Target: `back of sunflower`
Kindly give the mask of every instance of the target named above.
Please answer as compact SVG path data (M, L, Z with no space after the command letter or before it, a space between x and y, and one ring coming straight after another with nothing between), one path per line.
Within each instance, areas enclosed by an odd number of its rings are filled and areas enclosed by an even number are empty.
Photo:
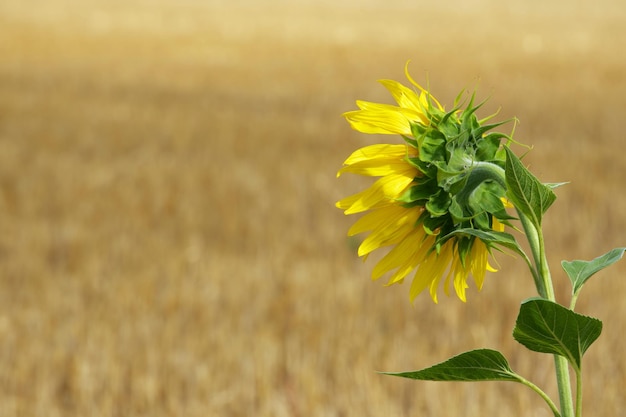
M433 96L410 77L407 64L405 73L413 89L393 80L379 80L395 99L396 105L357 101L358 110L346 112L344 116L353 128L362 133L401 136L396 143L373 144L357 150L348 157L336 176L347 173L379 178L368 188L341 200L335 205L347 214L364 213L348 231L349 236L369 232L358 248L358 256L365 256L382 247L388 251L373 268L372 279L388 276L388 285L404 282L408 276L411 281L409 296L411 303L427 288L433 301L438 303L438 290L441 286L447 296L454 287L455 295L465 303L469 277L473 279L478 291L482 288L487 272L497 272L488 261L494 249L510 251L524 258L537 290L537 297L522 301L513 334L514 339L530 350L553 355L559 396L559 406L537 385L512 370L506 358L497 350L479 349L463 353L441 363L419 371L384 373L409 379L439 381L511 381L527 386L542 398L556 417L582 416L582 358L587 349L600 335L602 328L600 320L574 312L576 301L585 282L595 273L621 259L626 248L617 248L591 261L563 261L562 266L572 285L572 295L568 307L556 303L551 275L546 256L542 225L543 216L556 199L553 189L562 184L542 184L524 165L510 147L514 142L511 136L493 130L507 122L489 123L495 114L479 120L476 114L483 103L476 104L474 94L463 103L460 93L449 111ZM530 256L526 253L513 235L505 231L506 227L523 230ZM575 391L571 387L569 366L577 380Z

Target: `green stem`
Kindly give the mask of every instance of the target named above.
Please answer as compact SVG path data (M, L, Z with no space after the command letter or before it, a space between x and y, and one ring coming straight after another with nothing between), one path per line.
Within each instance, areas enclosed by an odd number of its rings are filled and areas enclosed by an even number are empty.
M562 417L558 409L554 403L546 393L533 383L518 375L517 376L519 382L526 386L530 388L534 391L545 401L552 411L555 417Z
M535 263L535 271L530 270L533 274L539 295L544 298L551 301L556 302L556 299L552 282L551 275L545 252L545 244L541 228L535 226L531 220L518 210L518 213L532 252ZM555 368L561 411L563 417L574 417L574 411L572 397L572 392L567 359L559 355L554 355Z
M541 228L538 228L536 233L538 241L540 259L539 262L539 273L542 278L542 280L546 294L546 298L555 303L556 299L552 282L551 275L545 252L545 244Z
M558 390L562 413L563 417L574 417L574 412L572 400L572 394L567 359L559 355L554 355L554 359L555 365Z
M576 384L576 417L582 417L582 370L578 369L576 372L577 383Z
M579 291L578 291L573 294L570 302L570 306L569 309L573 311L574 311L577 300L579 293Z
M528 217L518 210L517 211L530 247L533 258L535 264L535 268L529 267L533 276L538 293L542 297L548 299L543 278L540 271L541 265L541 255L540 240L536 229Z
M572 398L572 392L569 373L568 363L565 357L558 355L554 355L555 366L558 389L561 407L561 411L564 417L574 417L574 412ZM544 283L548 300L556 302L556 300L550 272L545 250L545 244L541 228L539 228L537 233L539 240L539 245L541 258L539 271Z

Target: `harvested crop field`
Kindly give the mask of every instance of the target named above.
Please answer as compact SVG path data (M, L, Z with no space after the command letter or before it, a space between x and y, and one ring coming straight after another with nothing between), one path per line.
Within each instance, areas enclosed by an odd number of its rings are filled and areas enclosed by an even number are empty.
M571 285L559 268L560 259L590 259L626 243L626 168L624 120L626 113L626 4L616 0L585 2L454 0L442 3L417 1L155 0L4 0L0 5L0 417L116 416L277 416L551 416L541 399L525 387L504 383L439 383L402 380L375 373L423 368L468 350L485 347L502 350L514 369L556 397L551 358L526 351L510 337L520 301L535 294L532 280L521 260L498 253L499 273L489 274L482 292L469 288L467 304L441 294L438 306L424 293L411 306L406 285L387 287L369 278L375 260L362 263L345 233L353 221L333 205L370 182L346 175L336 180L336 171L353 150L381 139L352 131L340 114L355 108L355 99L391 103L391 97L375 80L389 77L404 82L404 64L410 59L410 73L449 106L461 89L478 90L478 97L490 99L481 112L483 117L500 108L499 120L518 117L515 139L535 147L524 159L539 178L547 182L569 181L544 220L547 246L559 299L566 303ZM603 319L604 333L586 354L584 408L588 416L615 416L626 408L626 359L622 349L626 320L626 261L590 279L578 302L576 311Z

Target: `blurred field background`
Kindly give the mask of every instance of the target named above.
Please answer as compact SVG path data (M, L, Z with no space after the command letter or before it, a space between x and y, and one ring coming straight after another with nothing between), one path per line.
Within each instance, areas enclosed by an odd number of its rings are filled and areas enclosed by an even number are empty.
M550 357L528 353L510 337L520 300L535 294L522 261L498 254L501 272L489 275L483 292L468 291L468 304L443 296L436 306L425 293L410 305L407 285L388 288L368 278L374 262L362 264L345 232L354 220L333 207L336 200L361 189L369 182L347 176L337 180L334 174L350 151L380 139L352 132L340 113L355 108L355 99L391 102L386 90L374 81L381 78L404 80L403 67L408 59L413 78L429 85L436 96L449 105L460 89L478 87L480 98L490 97L482 116L501 107L500 119L519 117L515 138L535 147L526 160L542 181L570 181L545 220L548 247L560 301L567 301L569 286L559 268L560 259L590 259L626 242L624 122L626 111L626 5L619 0L506 2L491 0L433 2L396 0L379 1L3 0L0 4L0 416L501 416L505 415L550 416L548 409L532 391L507 383L476 384L416 382L377 375L376 370L408 370L429 366L463 351L484 347L502 350L516 370L556 396ZM585 411L590 416L617 416L625 409L626 363L622 345L626 323L626 263L621 263L588 282L576 310L604 320L604 333L588 353L585 368Z

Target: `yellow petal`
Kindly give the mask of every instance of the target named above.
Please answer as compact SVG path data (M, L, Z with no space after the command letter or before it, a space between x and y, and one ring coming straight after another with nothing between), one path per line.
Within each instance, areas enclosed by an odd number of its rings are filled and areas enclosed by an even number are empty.
M352 154L344 162L344 166L337 172L337 177L346 172L370 176L385 176L400 171L412 170L415 176L420 175L419 171L411 166L407 161L407 157L417 155L417 149L407 145L392 145L378 144L369 146L359 149Z
M388 89L400 107L413 110L421 122L425 124L429 122L423 111L428 107L424 107L420 100L419 96L412 90L398 82L393 80L379 80L379 82Z
M423 243L423 247L427 249L423 256L423 260L420 264L414 276L410 291L410 300L412 301L425 289L432 284L433 280L445 270L445 265L441 265L438 261L438 255L434 252L429 252L435 240L433 236L428 236ZM435 293L434 300L437 303L437 298Z
M395 273L391 276L387 285L390 285L395 283L402 282L405 276L419 266L419 264L423 262L424 258L427 254L430 249L430 245L425 245L423 237L420 237L419 242L414 242L415 244L412 251L412 255L406 259L404 263L399 266Z
M377 208L383 207L392 204L392 202L386 199L381 195L373 195L371 187L367 189L338 201L336 207L343 210L346 215ZM363 209L363 205L366 200L369 205Z
M422 93L420 99L422 98L426 98L427 99L425 103L428 103L429 100L432 100L437 106L439 110L444 111L444 107L439 103L437 99L433 96L424 88L413 80L409 73L408 68L410 61L407 61L407 62L405 66L405 75L410 82L412 84L419 89Z
M386 224L391 219L396 219L405 216L407 209L401 206L395 205L391 205L378 209L374 210L362 216L352 225L348 231L348 235L351 236L376 229Z
M344 165L349 165L360 162L365 161L383 159L383 160L392 159L403 159L407 153L407 145L377 144L371 145L359 149L354 152L344 161Z
M493 230L502 232L505 228L505 225L497 220L497 218L493 217L493 221L492 228Z
M474 243L470 254L472 275L478 289L481 290L484 283L486 272L489 268L488 259L488 251L485 244L480 240L476 239Z
M389 217L386 222L375 228L372 232L361 244L358 251L359 256L365 255L381 247L391 245L402 242L408 235L423 230L418 228L416 229L415 224L419 216L420 210L410 209L405 209L405 214L397 217Z
M463 265L459 257L457 256L453 264L453 268L451 268L451 273L453 272L454 277L453 282L455 291L457 295L461 301L466 302L466 291L464 291L468 288L467 279L468 275L468 271Z
M404 168L409 164L402 160L392 160L374 159L376 160L361 161L344 167L339 170L337 177L346 172L366 176L384 176L392 174Z
M403 101L405 105L397 106L381 103L376 103L364 101L357 101L358 107L363 111L382 114L393 113L399 114L405 117L408 121L426 124L429 122L423 110L427 108L427 102L420 104L423 100L419 98L408 88L404 87L408 93L412 93L415 97L415 104L408 98L401 99L399 96L397 100ZM392 83L396 83L394 81L386 80ZM402 97L402 92L398 94ZM398 82L397 84L401 86Z
M384 109L369 109L353 111L345 113L344 116L354 129L363 133L374 134L392 134L411 135L411 129L409 120L403 113L393 106L388 106Z
M400 268L391 278L388 285L392 284L404 278L419 262L421 258L421 246L423 242L423 230L418 228L414 232L409 234L383 257L374 268L372 272L372 279L377 279L393 269Z
M394 202L405 190L410 185L414 178L413 173L413 168L409 166L404 172L400 171L391 175L388 175L379 179L367 189L354 195L341 200L337 203L337 207L345 210L345 214L352 214L361 212Z
M451 242L446 243L448 244L444 244L439 254L432 252L425 264L426 267L424 273L431 278L430 287L430 293L431 297L436 304L438 302L437 295L437 289L445 271L449 266L453 258Z

